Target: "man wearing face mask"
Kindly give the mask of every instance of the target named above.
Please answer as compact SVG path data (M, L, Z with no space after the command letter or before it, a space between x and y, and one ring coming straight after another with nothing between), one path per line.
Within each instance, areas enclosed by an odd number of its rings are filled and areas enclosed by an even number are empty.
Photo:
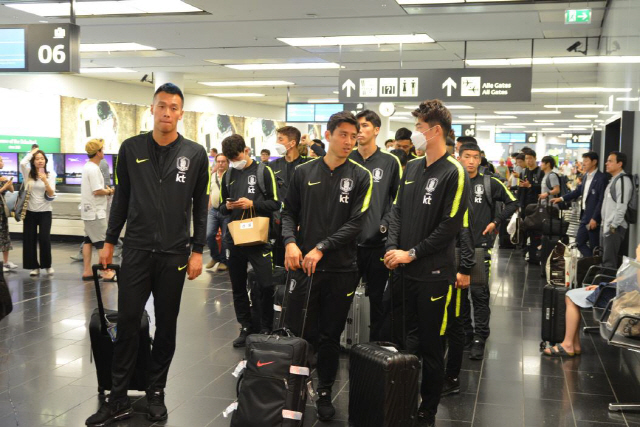
M247 336L252 332L269 333L273 319L272 254L270 244L250 246L236 246L228 232L225 236L229 249L228 269L232 286L234 304L237 320L241 326L239 337L233 343L233 347L244 347ZM253 208L258 216L271 217L272 213L280 209L274 174L270 167L251 159L250 150L241 136L236 134L224 139L222 143L223 154L229 159L230 169L223 175L220 196L221 203L219 209L223 215L230 215L230 222L240 220L246 210ZM261 315L261 331L251 331L252 319L249 298L247 292L247 266L249 262L256 274L259 295L252 295L253 303L258 305Z
M358 113L356 117L360 125L360 129L357 137L358 147L352 151L349 157L369 170L373 178L373 190L369 212L362 226L362 230L358 238L358 249L357 258L359 273L367 287L367 293L370 303L370 341L381 341L380 333L383 317L383 295L389 272L383 263L384 251L384 242L387 236L388 218L392 204L397 192L402 174L402 170L399 159L395 156L377 147L376 138L379 133L381 125L380 117L374 112L367 109Z
M440 100L428 100L423 102L412 114L417 119L416 126L417 132L411 136L416 149L426 150L426 156L410 161L407 165L400 188L391 212L388 236L386 244L385 265L392 270L404 265L400 271L404 281L406 319L416 319L407 326L407 330L416 329L419 340L419 353L423 360L421 393L422 402L418 412L417 426L433 426L444 381L444 355L441 338L447 329L447 308L453 298L453 286L456 281L455 256L456 237L462 228L464 216L467 211L470 185L468 176L460 163L447 153L445 139L451 127L451 114Z

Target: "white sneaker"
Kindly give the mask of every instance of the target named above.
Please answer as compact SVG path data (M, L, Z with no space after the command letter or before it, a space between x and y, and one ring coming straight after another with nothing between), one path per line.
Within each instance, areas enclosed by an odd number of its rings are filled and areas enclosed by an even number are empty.
M17 269L18 267L18 265L10 261L6 263L5 266L12 270Z
M218 271L220 264L219 262L216 262L212 269L212 270L214 273Z
M53 275L55 272L56 271L52 268L47 268L46 271L48 275Z
M34 269L28 274L31 276L39 276L40 272L39 273L39 269Z
M5 273L10 271L9 267L7 266L3 266L3 272L5 272Z

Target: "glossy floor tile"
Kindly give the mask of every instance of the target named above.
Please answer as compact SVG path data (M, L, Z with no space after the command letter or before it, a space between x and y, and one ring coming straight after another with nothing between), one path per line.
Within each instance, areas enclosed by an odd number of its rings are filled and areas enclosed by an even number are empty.
M608 403L618 401L640 401L640 361L637 354L607 346L597 335L583 335L583 355L568 359L551 359L540 355L541 296L544 283L538 267L527 265L518 250L496 250L494 254L490 288L492 309L491 332L483 361L472 361L465 355L460 381L462 393L442 398L436 426L535 427L539 426L568 427L640 426L640 413L613 413L608 411ZM55 276L28 277L28 271L20 270L6 274L15 305L14 312L0 323L0 426L80 426L100 405L87 325L96 302L93 284L80 281L81 264L69 261L79 245L72 243L54 243ZM236 379L230 373L244 354L243 349L234 349L230 343L238 335L228 274L205 272L201 277L185 284L178 326L178 344L166 391L169 420L155 425L145 419L145 397L140 393L133 393L135 414L131 419L113 425L132 427L156 425L198 427L228 426L230 422L221 413L235 398ZM348 426L348 361L345 354L341 360L333 397L338 414L333 422L319 423L312 403L307 404L304 426ZM106 307L116 308L117 284L103 284L103 293ZM11 259L20 265L21 243L15 241ZM154 331L154 308L151 300L146 307L152 318L151 327ZM592 324L590 313L584 312L584 322Z

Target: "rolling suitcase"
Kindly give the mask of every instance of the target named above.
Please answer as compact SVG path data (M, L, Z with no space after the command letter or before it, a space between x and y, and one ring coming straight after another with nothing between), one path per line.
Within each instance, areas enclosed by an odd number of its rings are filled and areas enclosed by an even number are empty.
M359 285L356 290L354 296L347 318L344 331L341 335L340 344L342 350L349 351L355 344L368 342L370 335L370 302L366 294L364 285Z
M117 334L117 311L104 309L98 275L98 271L103 269L101 265L92 265L98 307L92 313L89 325L89 330L93 359L95 360L98 383L98 392L103 395L105 390L111 390L112 386L111 372L114 344L114 340ZM151 363L151 341L149 329L149 316L145 309L141 321L138 355L134 374L131 379L128 390L146 391L148 387L148 369ZM119 265L108 265L108 269L113 269L119 275Z
M292 336L287 330L281 329L270 335L258 334L249 335L246 344L245 359L238 366L234 375L241 373L237 387L238 399L227 408L222 415L227 416L229 412L234 411L231 421L231 427L297 427L302 425L308 394L313 391L308 358L311 346L302 338ZM303 336L313 280L313 275L310 280L303 317L302 334ZM287 293L285 288L282 315L283 325L287 310ZM288 280L285 286L289 285Z
M543 288L542 322L541 335L542 341L540 346L542 350L546 347L546 343L553 344L561 343L564 339L566 322L565 315L566 311L565 296L567 289L564 285L560 286L556 286L549 284Z

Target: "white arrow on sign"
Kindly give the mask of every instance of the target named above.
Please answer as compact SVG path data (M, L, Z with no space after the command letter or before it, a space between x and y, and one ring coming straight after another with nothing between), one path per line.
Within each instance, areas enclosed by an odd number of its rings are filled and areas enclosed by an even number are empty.
M582 20L586 20L588 15L587 14L585 11L581 11L578 15L578 18Z
M450 77L443 83L442 88L447 88L447 96L449 96L450 97L452 93L452 88L457 88L457 83Z
M579 139L577 135L574 135L572 139L573 139L574 143L577 142L578 142Z
M347 97L351 97L351 91L356 89L356 86L354 82L350 79L348 79L348 80L344 82L342 86L342 90L346 90L347 94Z

